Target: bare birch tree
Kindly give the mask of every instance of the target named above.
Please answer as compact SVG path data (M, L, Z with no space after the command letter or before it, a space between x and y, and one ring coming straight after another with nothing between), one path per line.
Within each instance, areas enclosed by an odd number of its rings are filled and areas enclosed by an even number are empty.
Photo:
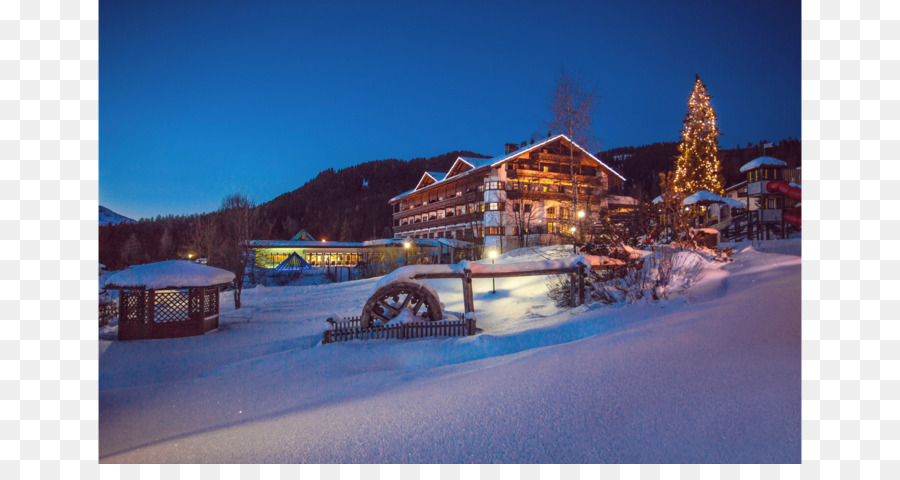
M552 132L565 134L570 140L578 144L587 151L592 151L598 147L592 128L593 115L597 108L599 100L596 88L588 84L583 78L580 72L567 71L563 66L556 81L555 87L551 94L549 110L552 118L546 125ZM578 175L580 171L580 162L577 167L573 148L569 148L569 157L570 177L572 185L572 223L577 222L578 202Z
M256 236L262 234L263 221L254 201L244 194L240 193L235 193L227 196L223 199L217 215L217 226L216 230L218 243L216 250L215 263L235 274L234 287L234 301L236 310L241 307L241 293L248 274L248 269L253 258L249 242Z

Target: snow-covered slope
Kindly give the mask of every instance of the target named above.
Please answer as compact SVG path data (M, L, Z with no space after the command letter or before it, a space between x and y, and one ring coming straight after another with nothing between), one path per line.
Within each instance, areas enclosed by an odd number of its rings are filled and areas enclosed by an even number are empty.
M225 462L262 463L659 463L791 463L800 461L800 272L799 239L736 245L735 263L712 265L689 295L658 303L640 303L624 307L584 307L560 311L545 294L546 277L497 278L497 294L491 295L491 280L474 279L475 304L480 332L476 336L406 341L358 341L321 346L321 334L328 314L356 315L378 279L329 285L250 289L243 293L244 308L232 310L230 297L223 295L221 328L202 337L126 342L100 340L99 452L101 463ZM459 280L429 280L449 312L463 311ZM525 256L497 261L539 259Z
M104 206L100 205L99 208L99 225L101 226L110 224L129 223L134 223L135 220L121 215L115 212Z

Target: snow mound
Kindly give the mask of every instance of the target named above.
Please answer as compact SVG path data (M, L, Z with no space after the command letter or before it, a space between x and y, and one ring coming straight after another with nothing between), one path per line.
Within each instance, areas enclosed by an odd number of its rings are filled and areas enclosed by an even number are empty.
M187 287L203 287L231 283L235 277L234 273L221 269L181 260L173 260L134 266L111 275L105 282L105 287L144 287L148 289L157 289Z
M411 279L419 275L461 275L468 268L473 275L508 274L581 267L589 271L592 266L612 266L625 265L621 260L601 256L583 255L571 255L563 259L538 260L532 261L487 264L464 261L454 265L414 265L401 267L385 276L376 284L375 289L379 288L392 282Z

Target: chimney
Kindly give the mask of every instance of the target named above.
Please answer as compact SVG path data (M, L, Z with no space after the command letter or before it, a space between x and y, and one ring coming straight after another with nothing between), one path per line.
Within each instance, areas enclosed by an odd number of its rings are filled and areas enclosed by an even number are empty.
M521 142L521 143L519 148L523 148L526 147L527 144L526 141L525 141Z
M534 137L531 137L530 140L530 145L533 145L535 141Z
M506 143L505 146L505 154L508 154L513 152L519 149L518 145L515 143Z

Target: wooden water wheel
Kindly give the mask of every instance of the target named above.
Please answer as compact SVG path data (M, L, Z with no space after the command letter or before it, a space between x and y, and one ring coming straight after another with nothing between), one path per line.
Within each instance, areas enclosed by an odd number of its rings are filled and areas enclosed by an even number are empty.
M378 288L365 304L360 320L362 329L378 323L383 324L400 315L403 309L407 309L413 315L423 321L436 321L441 320L443 316L439 300L424 284L413 281L396 281Z

